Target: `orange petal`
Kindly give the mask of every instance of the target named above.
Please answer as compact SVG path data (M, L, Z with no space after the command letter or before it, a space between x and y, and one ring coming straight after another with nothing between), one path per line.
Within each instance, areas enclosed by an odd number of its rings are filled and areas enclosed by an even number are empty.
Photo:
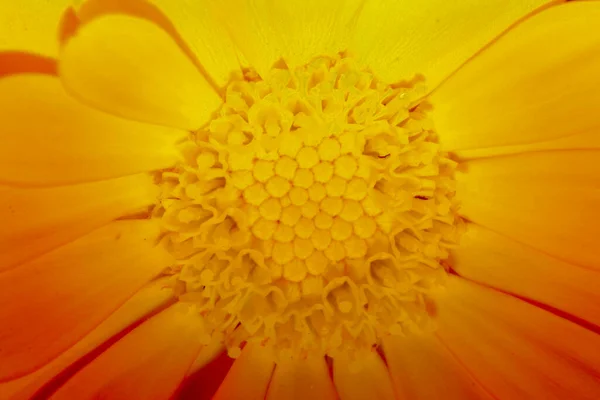
M236 360L212 400L264 400L270 380L275 366L273 356L271 350L255 343L248 343L243 349L241 354Z
M207 122L222 103L221 98L168 33L155 24L147 20L125 15L109 15L96 18L78 28L76 33L62 48L59 72L66 87L81 100L110 113L131 119L191 130L197 129Z
M511 145L543 141L589 131L600 127L597 116L597 106L600 102L600 58L596 57L600 49L600 2L571 2L551 7L528 19L513 29L463 67L437 90L431 97L434 108L432 115L442 144L449 151Z
M0 187L0 218L2 225L0 232L0 271L8 269L76 239L91 231L125 215L138 212L156 201L157 189L150 177L144 174L139 174L112 180L69 186L63 186L54 188L28 189Z
M157 222L148 220L132 220L116 222L95 231L80 239L17 268L0 274L0 324L3 328L0 334L0 358L4 361L0 366L0 380L14 379L36 370L49 362L89 333L146 283L171 263L171 259L161 247L155 246L159 231Z
M455 271L467 278L550 306L600 326L600 272L582 268L559 260L475 224L470 224L466 233L461 239L460 246L453 251L452 264Z
M196 358L187 372L186 375L189 376L194 374L212 362L225 351L225 349L221 339L216 337L207 345L200 351Z
M426 0L412 1L382 0L364 2L353 37L351 49L359 59L369 65L379 78L390 83L411 79L418 74L423 75L430 89L434 88L483 47L516 22L536 9L551 2L551 0L492 0L463 2L459 3L445 0Z
M68 369L84 357L102 350L111 339L122 333L133 324L146 317L173 300L173 292L168 286L164 278L152 282L140 290L128 300L89 334L48 364L31 374L14 381L0 384L0 394L6 394L5 398L13 400L28 400L34 398L46 397L44 389L49 382L52 388L51 381L60 374L62 370Z
M84 400L101 399L122 400L139 399L158 400L171 398L178 388L184 377L187 370L202 347L200 341L203 331L203 325L201 317L190 309L190 306L184 303L177 303L140 325L111 347L79 372L52 396L53 400L63 400L79 399Z
M243 0L224 0L213 5L213 12L227 28L234 42L245 57L261 76L266 77L273 64L283 58L292 67L304 64L316 56L327 55L331 56L347 48L347 41L355 22L355 16L360 7L361 0L296 0L276 1L262 0L250 2Z
M66 94L57 78L49 75L29 74L15 74L0 79L0 118L3 124L0 133L0 182L21 185L47 186L69 184L104 179L169 167L177 162L179 156L175 143L183 137L183 131L138 123L121 119L92 109L82 105ZM34 64L23 54L23 69Z
M438 294L436 301L438 330L436 334L448 348L466 367L474 377L498 399L596 399L600 389L600 335L590 331L557 316L515 298L478 285L457 277L450 277L446 291Z
M485 391L441 343L435 336L429 334L419 335L415 334L404 337L388 337L383 339L383 346L390 374L399 399L440 400L493 400L492 396Z
M371 352L360 355L360 364L355 366L353 362L338 357L334 359L333 370L333 379L338 393L341 400L362 400L366 399L379 400L394 400L395 396L394 391L387 368L380 356L375 352Z
M333 400L337 399L337 395L329 374L329 370L324 357L314 356L310 356L304 359L297 359L295 360L284 358L278 362L272 377L266 400L302 400L306 399Z
M600 192L597 188L600 180L600 151L559 151L534 153L469 161L463 164L466 173L457 174L458 188L461 204L461 214L476 223L568 262L600 270L600 248L597 244L600 234L600 206Z

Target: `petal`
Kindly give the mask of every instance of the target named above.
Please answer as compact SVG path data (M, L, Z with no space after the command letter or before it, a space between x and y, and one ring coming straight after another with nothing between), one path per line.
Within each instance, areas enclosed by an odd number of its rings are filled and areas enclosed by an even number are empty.
M264 400L267 390L275 365L273 356L271 350L255 343L248 343L243 349L241 354L236 360L212 400Z
M443 146L450 151L512 145L543 141L598 129L600 121L597 117L597 105L600 101L600 58L596 57L600 49L600 31L596 28L600 22L600 4L596 2L573 2L546 9L517 26L463 67L437 90L431 98L434 108L432 115Z
M491 286L516 295L545 304L600 326L600 271L594 271L564 262L477 225L470 223L469 228L461 240L460 246L452 252L452 268L460 275L480 283Z
M7 1L0 3L0 50L9 49L25 49L32 52L53 56L57 55L58 49L55 34L62 11L71 4L73 0L54 0L42 3L37 0L21 0L17 2Z
M155 24L144 19L123 15L109 15L96 18L81 26L62 48L59 71L65 85L69 91L85 102L105 111L127 118L190 130L197 129L207 122L222 103L221 98L168 33Z
M379 400L395 400L395 395L387 368L380 356L375 351L360 355L359 365L356 365L357 362L351 362L340 357L334 358L333 373L333 379L338 393L341 400L362 400L366 399Z
M600 192L597 187L600 176L600 151L559 151L534 153L469 161L461 165L467 172L456 175L458 186L457 190L461 203L461 213L469 220L570 263L598 270L600 266L600 249L597 244L600 233L600 225L595 222L600 220Z
M150 0L169 18L177 32L181 34L183 40L189 47L192 53L206 72L210 76L217 86L221 88L225 86L231 78L232 74L240 72L240 64L238 60L236 48L224 25L208 11L210 1L206 0L201 0L181 2L175 2L168 0ZM123 0L117 0L120 4Z
M326 1L312 0L295 0L283 1L261 0L250 2L246 0L227 0L219 2L213 11L227 27L234 41L245 57L261 76L266 77L273 64L283 58L292 67L304 64L316 56L327 55L331 56L347 48L347 39L354 26L354 18L360 7L361 0L330 0Z
M0 324L3 328L0 334L0 357L4 361L0 366L0 380L14 379L31 372L48 363L91 331L145 284L170 264L171 259L162 248L155 245L159 230L155 221L130 220L117 222L95 231L80 239L17 268L0 274Z
M575 150L600 149L600 130L592 128L592 130L546 141L517 145L494 147L479 149L475 149L463 150L454 152L458 159L465 160L469 160L479 158L493 157L532 152L555 150Z
M190 309L189 304L177 303L140 325L111 347L79 372L52 396L52 400L63 400L79 399L83 400L102 399L120 400L139 399L158 400L171 398L184 378L186 372L202 347L200 340L203 332L203 325L201 317Z
M351 50L374 71L378 78L391 83L411 79L416 75L423 75L430 89L434 88L477 52L517 21L538 8L551 2L550 0L488 0L484 2L477 0L454 2L438 0L404 1L387 0L364 2L353 37Z
M133 16L144 19L155 24L168 33L181 49L201 70L204 75L218 87L223 87L229 80L234 72L241 72L235 48L224 26L207 11L209 5L206 0L202 1L173 2L168 0L86 0L75 10L68 10L63 16L63 23L61 27L63 38L67 40L82 23L88 23L93 19L104 15L117 14Z
M137 322L148 317L157 310L165 306L168 302L173 300L173 291L165 286L169 283L163 279L151 282L134 295L90 333L51 362L33 373L17 380L8 382L4 385L0 384L0 393L11 393L6 396L12 400L28 400L34 398L47 397L45 391L47 387L51 390L53 379L60 379L61 372L76 367L89 356L100 351L119 335L123 334L128 329Z
M419 335L415 334L404 337L388 337L383 340L384 351L393 384L399 399L440 400L472 400L493 399L439 341L435 336L427 334Z
M337 395L329 374L329 370L324 357L314 356L310 356L304 359L293 359L282 358L276 365L266 398L266 400L302 400L306 399L333 400L337 399Z
M226 352L223 352L208 364L199 370L192 374L187 376L185 381L181 386L178 399L182 400L186 399L203 400L207 400L212 399L228 372L235 360L229 357Z
M82 105L67 95L56 77L37 74L16 74L0 79L0 118L3 122L3 128L0 132L0 182L21 185L47 186L69 184L104 179L169 167L177 162L179 156L175 143L183 137L183 131L133 122L102 113Z
M140 174L111 180L77 185L38 189L28 189L5 187L0 187L0 219L4 228L0 231L0 272L13 267L72 241L95 229L104 225L117 218L142 211L148 206L156 202L157 189L149 176Z
M575 324L515 298L478 285L457 277L451 277L445 292L439 293L436 300L438 329L437 334L449 349L469 370L472 375L498 399L596 399L600 389L600 382L597 377L600 372L600 336Z
M188 376L192 375L200 370L212 362L225 351L224 346L220 338L215 338L209 344L202 348L186 374Z

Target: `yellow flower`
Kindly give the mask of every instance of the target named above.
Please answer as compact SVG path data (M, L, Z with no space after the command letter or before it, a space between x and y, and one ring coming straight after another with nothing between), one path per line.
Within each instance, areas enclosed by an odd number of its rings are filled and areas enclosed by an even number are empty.
M599 189L600 3L500 0L466 2L367 0L245 1L89 0L62 13L57 59L14 51L0 52L0 216L0 399L161 399L166 398L265 399L595 399L600 391L600 314ZM22 39L14 44L53 55L48 46Z

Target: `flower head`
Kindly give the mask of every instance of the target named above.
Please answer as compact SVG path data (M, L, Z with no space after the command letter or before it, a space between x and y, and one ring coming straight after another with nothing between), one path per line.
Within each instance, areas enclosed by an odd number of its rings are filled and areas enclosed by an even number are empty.
M598 122L594 113L600 101L597 25L600 9L595 2L555 4L540 1L460 5L437 1L263 1L189 2L88 0L64 12L59 33L60 48L56 60L19 52L0 53L0 112L3 122L0 174L4 223L0 236L0 303L0 389L17 398L169 398L196 375L204 379L204 395L218 399L366 398L593 398L598 392L600 311L597 239ZM207 377L222 370L222 378Z

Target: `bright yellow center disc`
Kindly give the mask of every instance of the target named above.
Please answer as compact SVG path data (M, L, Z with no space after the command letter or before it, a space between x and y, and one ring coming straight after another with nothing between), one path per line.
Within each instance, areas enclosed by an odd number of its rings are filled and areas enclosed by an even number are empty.
M220 335L234 357L245 340L271 344L277 351L298 354L317 352L329 355L374 347L382 336L404 334L415 329L428 329L427 292L446 276L440 261L448 257L447 249L455 244L462 230L455 203L453 173L456 164L441 152L422 100L423 92L417 81L391 86L379 82L368 72L359 70L351 58L320 58L296 70L274 68L267 80L241 78L228 85L225 104L205 130L195 132L183 146L184 161L176 168L159 175L163 193L160 206L153 212L164 220L164 242L180 262L175 268L180 299L191 303L205 322L207 338Z

